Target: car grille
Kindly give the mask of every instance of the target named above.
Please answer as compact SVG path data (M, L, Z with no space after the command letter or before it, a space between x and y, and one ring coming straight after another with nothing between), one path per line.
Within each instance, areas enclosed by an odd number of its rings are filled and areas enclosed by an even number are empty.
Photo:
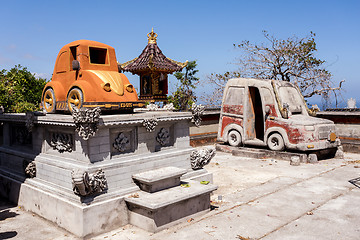
M330 133L331 132L335 132L335 126L333 125L330 125L326 126L320 126L319 129L319 139L327 139Z

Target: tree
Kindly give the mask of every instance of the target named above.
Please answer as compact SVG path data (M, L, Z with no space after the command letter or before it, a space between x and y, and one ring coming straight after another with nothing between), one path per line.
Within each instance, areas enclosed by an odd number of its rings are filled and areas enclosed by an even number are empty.
M206 77L206 79L204 82L204 84L210 85L214 87L212 92L209 94L210 93L205 93L201 96L201 100L207 105L212 106L220 106L222 101L223 93L225 86L228 80L232 78L236 78L241 77L240 73L236 71L233 71L229 72L225 72L224 74L212 73Z
M21 65L18 65L8 71L4 69L0 71L0 106L3 106L5 112L18 112L34 111L39 109L39 105L41 100L42 91L46 83L46 79L40 78L36 78L32 73L28 71L26 67L22 67Z
M208 82L216 82L223 84L225 79L227 81L229 76L239 76L247 78L271 79L287 81L297 83L304 97L307 98L317 95L321 95L325 99L329 99L332 93L336 97L337 91L341 90L342 80L336 88L331 80L331 73L324 67L325 61L315 57L316 50L315 33L311 32L308 36L301 38L294 36L283 40L270 35L264 30L264 36L267 41L266 44L255 44L248 41L243 41L239 44L234 44L234 47L240 50L241 54L235 63L239 68L234 72L222 74L213 74L208 77Z
M177 89L172 95L168 96L168 102L173 103L175 108L181 110L187 110L191 107L192 103L196 101L196 97L194 91L199 80L199 78L195 76L198 71L196 68L197 66L196 60L192 61L189 61L185 68L185 72L178 72L173 75L180 81L180 85L177 84Z

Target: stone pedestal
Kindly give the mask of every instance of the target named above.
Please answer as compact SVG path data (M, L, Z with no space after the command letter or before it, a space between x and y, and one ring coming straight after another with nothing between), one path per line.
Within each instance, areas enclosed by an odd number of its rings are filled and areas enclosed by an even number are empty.
M191 118L191 113L167 112L148 112L122 115L107 115L101 116L96 134L85 141L76 131L76 127L71 115L50 114L43 116L26 117L25 114L0 114L0 120L3 124L3 134L0 149L0 194L28 210L52 221L78 236L82 237L94 235L117 228L129 223L127 206L124 200L125 196L140 190L134 182L132 176L146 171L169 167L175 167L187 170L180 180L196 179L197 181L208 180L213 177L204 170L192 171L190 163L190 153L194 150L189 144L189 125ZM157 123L154 129L145 128L146 122Z

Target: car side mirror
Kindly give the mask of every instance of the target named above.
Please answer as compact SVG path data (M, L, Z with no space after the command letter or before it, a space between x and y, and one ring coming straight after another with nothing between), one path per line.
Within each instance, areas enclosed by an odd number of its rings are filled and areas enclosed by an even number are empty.
M78 70L76 71L80 70L80 64L78 60L73 60L72 63L72 70Z
M266 115L269 115L270 113L270 108L267 104L267 106L265 106L265 111Z

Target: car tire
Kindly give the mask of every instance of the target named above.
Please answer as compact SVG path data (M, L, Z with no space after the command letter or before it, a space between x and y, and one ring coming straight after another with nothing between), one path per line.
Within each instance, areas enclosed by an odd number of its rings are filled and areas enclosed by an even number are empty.
M231 130L228 135L228 141L229 145L236 147L240 146L242 144L242 140L241 135L238 131L234 130Z
M284 150L285 146L283 138L280 134L276 133L272 134L271 134L267 141L267 144L270 150L276 151L280 151Z
M67 103L69 111L72 112L74 108L80 109L82 107L83 103L83 95L82 91L78 88L74 88L70 90L67 97Z
M55 113L56 109L56 100L54 90L51 88L47 88L43 96L42 103L43 107L47 113Z

